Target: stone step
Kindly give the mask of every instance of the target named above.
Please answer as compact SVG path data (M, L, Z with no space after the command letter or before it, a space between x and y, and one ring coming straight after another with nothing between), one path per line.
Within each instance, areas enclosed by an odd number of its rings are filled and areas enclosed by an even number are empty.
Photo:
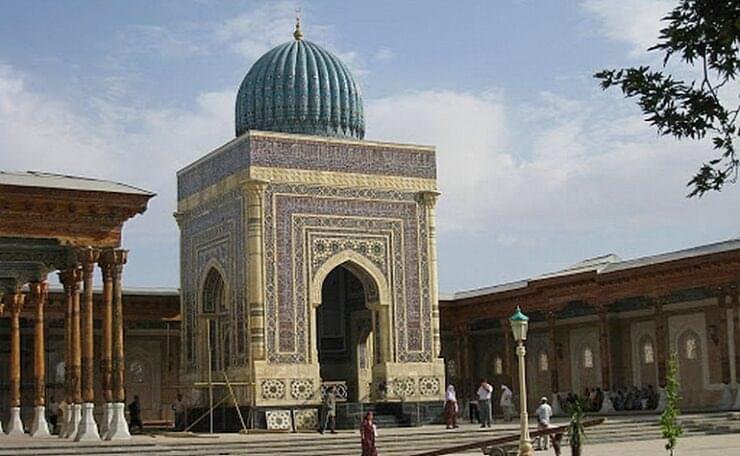
M4 440L0 450L0 456L48 455L53 456L105 454L111 456L135 453L139 456L156 455L178 456L183 455L207 455L247 454L254 456L264 456L278 454L291 456L319 454L323 456L339 456L357 453L359 448L359 436L356 431L327 436L312 433L302 434L253 434L241 440L233 435L232 440L212 438L194 439L179 442L176 438L157 437L150 443L145 443L140 440L125 443L109 442L94 444L81 444L53 439L46 442L28 440L24 442L13 439ZM459 429L446 431L442 426L429 426L421 428L381 428L378 446L384 456L404 456L449 445L465 444L516 432L516 425L509 424L494 430L483 430L466 425ZM588 440L600 442L631 441L660 438L660 430L656 416L644 419L615 419L588 431ZM683 418L687 436L734 432L740 432L740 422L729 420L728 414ZM469 452L480 454L479 450Z

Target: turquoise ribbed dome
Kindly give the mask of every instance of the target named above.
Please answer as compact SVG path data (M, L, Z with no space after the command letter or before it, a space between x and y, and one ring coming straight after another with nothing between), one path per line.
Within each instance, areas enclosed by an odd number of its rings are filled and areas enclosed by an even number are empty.
M251 68L241 84L236 101L236 135L240 136L251 129L344 138L363 139L365 128L362 97L359 86L344 63L334 55L316 44L302 39L302 35L298 28L295 40L280 45L267 52Z

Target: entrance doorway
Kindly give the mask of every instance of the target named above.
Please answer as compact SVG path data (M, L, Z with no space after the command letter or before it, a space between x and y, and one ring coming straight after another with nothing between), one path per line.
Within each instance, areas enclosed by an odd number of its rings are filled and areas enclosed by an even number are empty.
M367 402L371 391L372 371L374 360L373 315L368 307L366 291L362 281L346 265L338 265L327 275L322 285L321 296L321 303L316 310L316 337L321 379L325 382L345 382L347 386L347 400L351 402Z

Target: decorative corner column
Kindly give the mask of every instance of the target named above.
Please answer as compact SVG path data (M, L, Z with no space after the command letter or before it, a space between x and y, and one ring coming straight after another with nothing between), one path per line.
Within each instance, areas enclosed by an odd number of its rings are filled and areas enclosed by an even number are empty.
M80 332L80 299L79 294L82 270L75 266L65 269L58 274L65 291L66 306L65 321L65 335L67 339L65 358L66 407L63 431L59 433L62 438L74 438L78 431L78 427L81 416L82 403L81 380L81 355Z
M102 304L100 364L101 384L104 402L103 409L103 417L99 431L102 438L105 439L107 435L112 417L112 405L113 401L112 390L112 327L113 287L114 251L110 249L103 252L99 257L99 266L101 270L103 285L103 297Z
M6 302L10 311L10 380L9 384L10 388L10 415L8 424L7 435L16 437L25 435L24 427L21 418L21 392L20 390L21 382L20 319L20 313L22 309L24 301L24 296L19 288L12 293L6 294Z
M263 232L264 208L264 196L268 182L263 180L249 179L245 184L247 200L247 237L248 259L248 284L247 289L249 320L249 342L252 360L265 360L265 335L264 270Z
M45 353L45 327L44 308L46 304L48 295L48 285L46 281L32 282L29 287L30 289L31 300L35 307L34 338L34 415L30 430L31 437L40 438L47 438L51 436L46 418L45 397L46 384Z
M82 268L82 276L84 287L84 297L81 310L83 320L82 327L82 415L75 441L95 441L100 440L97 424L94 417L94 330L93 307L93 276L95 265L100 255L98 250L91 248L86 248L77 252L77 256Z
M736 394L732 410L740 410L740 282L730 286L729 289L731 297L731 305L734 317L733 320L733 338L735 361L735 382Z
M112 256L111 260L113 264L112 271L112 295L113 299L112 314L112 403L111 411L112 417L106 437L107 440L123 440L131 438L127 422L125 418L125 392L124 388L125 370L123 305L122 298L122 275L123 267L127 260L127 251L122 249L110 250Z
M427 221L428 239L428 263L430 282L429 286L431 306L433 349L433 356L437 357L441 356L440 316L439 305L438 268L437 258L436 235L436 218L435 209L440 193L436 191L424 191L419 193L419 202L425 209Z
M597 310L599 318L600 347L602 388L605 392L611 390L611 364L609 336L608 315L608 309L605 304L597 305Z

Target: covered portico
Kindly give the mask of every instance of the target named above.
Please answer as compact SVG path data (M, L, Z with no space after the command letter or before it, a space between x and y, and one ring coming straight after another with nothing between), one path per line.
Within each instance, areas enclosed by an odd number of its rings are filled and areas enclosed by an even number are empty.
M46 417L46 309L48 290L48 275L56 271L65 293L63 314L64 342L64 418L58 436L77 440L122 439L130 437L124 414L124 377L125 373L123 325L122 274L128 251L121 249L121 230L126 220L145 211L153 193L116 182L36 172L14 173L0 172L0 298L3 315L9 317L9 418L6 424L8 436L23 436L28 428L32 437L50 437L50 432ZM21 378L22 369L21 320L33 320L33 417L29 427L23 424ZM100 354L100 389L105 402L102 421L96 424L95 411L94 320L101 320ZM98 317L93 307L93 283L96 267L101 269L103 288L103 303Z

